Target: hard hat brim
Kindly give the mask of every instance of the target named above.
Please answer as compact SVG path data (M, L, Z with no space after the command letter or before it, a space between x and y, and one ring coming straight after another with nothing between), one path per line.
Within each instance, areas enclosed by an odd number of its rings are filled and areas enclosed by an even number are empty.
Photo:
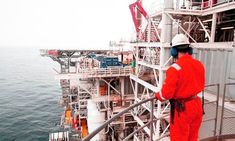
M188 48L190 44L182 44L173 46L172 47L179 49L184 49Z

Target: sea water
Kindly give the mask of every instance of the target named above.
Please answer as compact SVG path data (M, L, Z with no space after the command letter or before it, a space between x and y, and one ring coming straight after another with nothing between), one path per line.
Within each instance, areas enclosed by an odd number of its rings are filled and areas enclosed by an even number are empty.
M61 107L58 104L59 97L61 94L61 90L59 85L59 81L54 79L55 72L51 69L58 66L55 62L50 60L50 58L44 58L40 56L39 49L35 48L14 48L1 48L0 55L0 141L43 141L48 140L49 132L63 130L59 128L58 124L60 120L60 116L62 111Z

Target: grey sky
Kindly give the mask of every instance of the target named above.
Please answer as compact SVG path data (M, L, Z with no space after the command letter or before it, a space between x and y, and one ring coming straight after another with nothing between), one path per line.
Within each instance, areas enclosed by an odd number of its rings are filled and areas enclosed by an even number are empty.
M9 46L54 48L75 48L80 47L84 48L91 47L108 47L109 40L117 40L121 38L129 38L130 34L134 32L134 28L128 6L133 0L0 0L0 47Z

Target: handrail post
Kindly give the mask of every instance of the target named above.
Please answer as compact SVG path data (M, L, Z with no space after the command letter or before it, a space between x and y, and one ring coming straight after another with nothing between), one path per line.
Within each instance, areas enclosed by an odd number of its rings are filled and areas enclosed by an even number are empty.
M217 125L218 113L219 99L220 88L220 84L219 83L215 86L217 86L217 91L216 104L216 112L215 123L214 132L214 136L216 136L217 130Z
M153 141L153 122L154 114L153 116L154 110L154 99L153 99L149 102L151 102L151 107L150 120L150 141Z
M220 137L222 133L222 128L223 130L222 125L223 127L223 122L224 108L225 96L227 84L224 84L224 89L222 97L222 106L221 117L220 121L221 119L220 124L220 129L218 137Z

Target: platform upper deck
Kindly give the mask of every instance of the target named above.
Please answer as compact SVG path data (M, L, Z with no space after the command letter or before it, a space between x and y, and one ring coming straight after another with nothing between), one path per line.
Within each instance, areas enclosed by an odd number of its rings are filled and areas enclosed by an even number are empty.
M78 79L93 78L97 78L112 77L129 76L131 73L131 67L119 67L117 68L102 68L86 69L81 69L76 73L57 74L55 77L57 79Z
M154 17L156 17L161 16L161 15L163 12L176 15L186 15L203 16L210 15L210 14L222 12L230 10L235 9L235 1L233 0L224 0L216 3L212 1L215 1L213 0L208 0L210 1L194 2L190 2L189 1L188 6L182 7L175 7L174 9L168 10L160 10L149 16Z

